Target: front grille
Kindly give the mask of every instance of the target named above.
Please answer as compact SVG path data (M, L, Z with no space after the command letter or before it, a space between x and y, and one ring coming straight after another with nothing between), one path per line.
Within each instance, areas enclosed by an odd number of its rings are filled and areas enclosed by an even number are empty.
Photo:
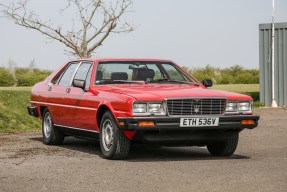
M188 99L169 99L167 100L167 104L168 114L171 116L181 116L200 115L205 115L222 114L224 113L226 105L226 99L203 99L192 98Z

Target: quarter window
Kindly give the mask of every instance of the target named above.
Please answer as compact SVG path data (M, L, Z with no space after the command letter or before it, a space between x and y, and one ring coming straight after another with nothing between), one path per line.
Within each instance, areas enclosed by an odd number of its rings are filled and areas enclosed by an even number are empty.
M78 63L71 63L67 68L61 77L61 79L59 81L58 85L70 86L69 85L71 84L71 80L76 69L78 65Z

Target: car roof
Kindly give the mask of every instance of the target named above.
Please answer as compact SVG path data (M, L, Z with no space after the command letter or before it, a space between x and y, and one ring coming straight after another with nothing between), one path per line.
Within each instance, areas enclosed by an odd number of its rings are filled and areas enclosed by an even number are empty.
M81 59L73 60L74 61L91 61L95 62L108 61L156 61L167 62L171 62L171 60L164 59L154 58L83 58L85 59Z

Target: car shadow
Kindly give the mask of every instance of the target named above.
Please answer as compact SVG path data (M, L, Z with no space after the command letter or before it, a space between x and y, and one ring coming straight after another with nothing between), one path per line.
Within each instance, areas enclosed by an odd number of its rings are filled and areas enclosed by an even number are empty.
M209 154L208 150L204 147L195 147L197 146L192 147L188 146L189 147L167 147L155 148L148 146L144 146L144 147L135 145L137 146L132 146L131 150L128 157L125 161L135 162L139 162L160 161L180 161L211 160L223 160L244 159L249 159L250 157L239 155L234 154L233 156L229 157L215 157Z
M92 140L81 139L73 137L65 137L63 144L57 146L57 147L64 148L70 150L72 150L89 154L97 155L101 155L100 147L99 142ZM43 140L42 137L32 137L34 138L29 138L34 141L41 142L42 144Z
M215 160L227 160L250 159L250 157L235 154L230 157L215 157L209 154L208 150L204 147L162 147L158 148L148 145L143 145L135 144L131 146L131 148L128 157L122 161L135 162L145 162L168 161L178 161ZM66 137L62 145L58 146L60 147L85 153L90 154L97 155L101 156L101 152L99 142L91 140L85 140L72 137ZM31 140L42 142L42 137L32 137Z

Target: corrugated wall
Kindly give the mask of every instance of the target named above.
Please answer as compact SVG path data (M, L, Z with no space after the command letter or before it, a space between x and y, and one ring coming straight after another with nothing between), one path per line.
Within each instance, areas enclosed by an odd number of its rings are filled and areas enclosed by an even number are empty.
M275 26L275 87L275 99L278 106L287 106L287 23L276 23ZM271 106L272 92L272 85L271 80L272 76L271 66L272 68L271 61L271 47L272 29L271 24L259 24L259 57L260 79L260 101L264 103L267 106Z

